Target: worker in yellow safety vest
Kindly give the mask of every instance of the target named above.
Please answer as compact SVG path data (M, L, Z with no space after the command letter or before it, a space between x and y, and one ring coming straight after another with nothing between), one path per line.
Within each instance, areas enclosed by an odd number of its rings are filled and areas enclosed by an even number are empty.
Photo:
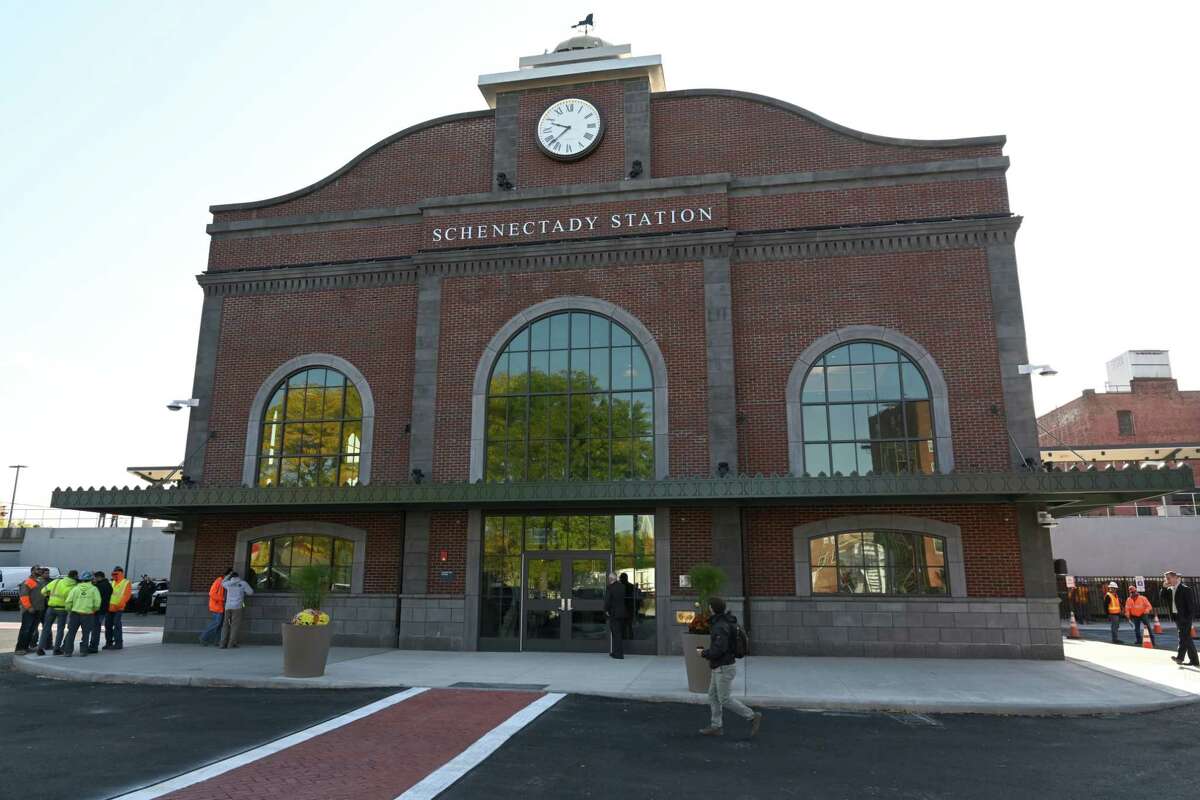
M82 628L82 636L80 646L80 657L88 656L90 638L95 623L96 612L100 610L103 604L100 592L94 582L95 578L91 572L85 572L80 576L80 580L71 590L66 599L66 608L68 612L68 624L65 638L62 645L63 655L70 658L73 654L76 631Z
M44 586L41 591L47 598L47 607L41 634L36 652L37 656L44 656L53 643L53 651L55 655L62 655L62 643L65 632L68 616L66 605L68 595L78 582L78 571L70 570L66 576L57 578ZM57 631L52 635L51 631L56 621L58 625Z
M1110 623L1112 644L1119 644L1118 633L1120 625L1122 608L1122 602L1118 594L1118 585L1115 581L1108 584L1108 590L1104 596L1105 608Z
M132 584L120 566L114 566L111 575L112 592L107 609L104 613L105 650L118 650L123 649L123 629L122 620L123 612L132 595Z

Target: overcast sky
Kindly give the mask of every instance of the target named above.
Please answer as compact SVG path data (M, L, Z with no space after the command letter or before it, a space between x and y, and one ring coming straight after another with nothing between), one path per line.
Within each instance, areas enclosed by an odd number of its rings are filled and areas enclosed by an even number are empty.
M129 484L125 466L181 462L188 412L168 412L165 402L190 396L201 295L193 277L205 268L209 204L263 199L307 185L395 131L438 115L484 108L476 76L515 68L518 56L540 53L571 34L569 25L592 10L600 37L663 56L668 89L729 88L772 95L862 131L899 137L938 138L1007 134L1011 207L1025 219L1017 244L1030 355L1059 369L1056 377L1035 379L1039 414L1105 382L1104 362L1127 349L1165 348L1182 387L1200 390L1200 341L1194 320L1197 260L1193 246L1200 167L1190 153L1197 132L1195 40L1200 3L940 3L620 2L567 5L529 2L252 2L36 3L0 1L0 290L5 318L0 330L0 466L24 462L17 504L46 505L53 486ZM0 478L0 502L8 503L12 471Z

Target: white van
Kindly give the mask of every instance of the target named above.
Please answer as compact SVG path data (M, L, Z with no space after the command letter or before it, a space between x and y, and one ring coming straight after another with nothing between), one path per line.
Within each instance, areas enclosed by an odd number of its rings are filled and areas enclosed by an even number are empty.
M21 583L29 577L32 566L18 566L14 567L0 567L0 609L8 610L13 609L19 609L19 588ZM49 566L50 580L57 578L60 574L57 568Z

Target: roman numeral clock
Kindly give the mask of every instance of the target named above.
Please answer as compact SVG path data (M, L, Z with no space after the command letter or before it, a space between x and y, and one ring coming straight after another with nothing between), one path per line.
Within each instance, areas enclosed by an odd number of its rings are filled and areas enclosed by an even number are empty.
M604 125L598 109L588 101L576 98L568 98L553 103L542 114L538 123L536 136L539 147L546 155L557 160L570 161L580 159L594 151L603 135Z

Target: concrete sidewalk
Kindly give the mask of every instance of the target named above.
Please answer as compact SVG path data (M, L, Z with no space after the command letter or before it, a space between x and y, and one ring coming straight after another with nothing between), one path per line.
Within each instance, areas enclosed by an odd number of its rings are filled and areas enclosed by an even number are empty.
M825 709L902 711L914 713L970 713L1064 715L1147 711L1200 701L1200 671L1179 669L1163 653L1091 642L1067 642L1067 661L752 657L740 663L736 691L755 705ZM176 644L139 647L82 659L26 656L13 659L17 671L58 679L112 683L265 688L349 688L414 686L433 687L522 688L653 701L705 702L704 696L687 692L682 657L629 656L621 662L599 654L472 653L334 648L325 677L314 679L292 679L281 676L282 656L280 647L244 646L232 651Z

